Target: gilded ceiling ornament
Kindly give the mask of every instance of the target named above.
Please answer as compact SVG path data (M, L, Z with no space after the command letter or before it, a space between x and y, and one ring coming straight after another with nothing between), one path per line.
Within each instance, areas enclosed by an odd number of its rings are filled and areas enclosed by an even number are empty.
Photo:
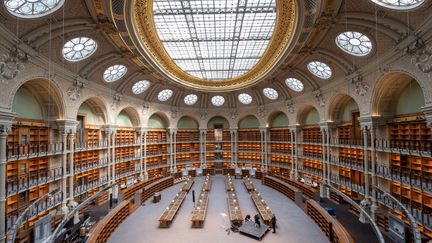
M9 81L15 78L24 68L24 63L28 61L29 60L29 56L25 53L19 49L15 48L11 49L9 53L0 55L0 76L1 82L7 83Z
M133 16L132 15L135 32L129 34L137 37L135 46L138 51L143 56L156 68L167 77L171 80L194 89L218 91L223 90L236 90L253 84L265 78L282 59L284 55L288 50L292 41L295 26L297 17L296 6L296 1L290 0L276 0L277 12L276 23L272 37L265 51L260 59L254 67L243 75L233 78L220 81L214 81L197 78L187 73L174 63L161 42L157 33L153 17L153 1L147 0L134 0L132 4Z

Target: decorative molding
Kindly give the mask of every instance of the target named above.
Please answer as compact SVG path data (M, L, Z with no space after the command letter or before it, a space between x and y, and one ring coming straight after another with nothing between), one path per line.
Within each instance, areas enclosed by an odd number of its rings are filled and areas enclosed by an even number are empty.
M174 119L178 117L179 111L179 107L177 106L171 106L171 110L170 115L172 119Z
M117 109L120 105L120 103L122 96L120 93L117 93L113 95L113 100L111 105L111 109L114 111L117 110Z
M76 80L72 87L69 88L66 92L68 96L71 101L75 101L79 99L81 96L81 91L83 87L84 89L84 83L78 80Z
M427 126L432 127L432 105L428 106L421 107L421 110L424 114L426 119Z
M7 83L11 80L15 78L24 68L25 67L24 63L25 63L29 60L29 56L24 52L21 50L17 48L12 48L14 49L10 49L9 53L0 55L0 81L3 83Z
M413 62L414 62L416 67L422 72L424 73L428 73L432 72L432 45L429 45L425 47L424 48L421 52L414 54Z
M320 90L318 89L312 92L312 93L316 99L320 107L325 107L325 103L326 104L323 96Z
M234 120L235 119L238 117L238 112L236 108L230 108L229 112L230 118Z
M142 115L146 116L147 115L149 114L150 105L149 102L145 101L142 105Z
M368 84L364 82L363 83L363 78L361 74L357 72L353 72L353 73L347 76L346 79L348 82L352 83L355 87L355 92L357 96L365 96L369 90L370 88Z
M200 109L199 112L200 118L201 120L205 120L206 119L208 114L206 109Z
M287 105L287 109L289 113L293 114L295 110L294 107L294 103L292 99L286 99L285 102L286 107Z
M264 105L261 105L257 107L257 114L260 118L264 118L266 114L266 109Z

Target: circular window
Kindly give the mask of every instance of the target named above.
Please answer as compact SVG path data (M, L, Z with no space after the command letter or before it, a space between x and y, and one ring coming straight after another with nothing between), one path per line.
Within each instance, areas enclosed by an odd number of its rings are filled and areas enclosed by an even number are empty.
M45 16L50 14L54 12L64 5L64 0L4 0L5 7L9 12L15 16L23 18L35 18Z
M304 87L303 83L299 80L295 78L289 78L285 80L286 85L291 89L294 91L299 92L303 91Z
M365 56L369 54L371 52L372 48L372 43L368 36L358 32L348 31L349 32L344 32L340 34L336 37L336 43L339 48L348 53L355 56Z
M87 58L93 54L96 50L97 48L97 44L93 39L86 37L78 37L70 40L66 42L62 49L63 57L68 61L75 62L83 60Z
M246 93L242 93L238 95L238 98L241 103L247 105L252 103L252 96Z
M150 84L151 83L147 80L142 80L137 82L133 85L132 90L132 92L135 94L140 94L142 93L149 88Z
M187 105L192 105L196 103L198 99L198 96L194 94L190 94L186 96L185 95L184 102Z
M113 82L118 80L123 77L126 73L127 72L127 68L123 65L117 65L119 64L111 66L104 71L103 76L104 80L107 82Z
M264 88L263 90L263 94L268 98L272 100L276 100L278 97L278 93L275 89L271 88Z
M221 106L223 105L225 101L224 97L220 96L213 96L211 100L211 103L215 106Z
M370 0L374 3L387 8L397 10L407 10L415 8L419 6L425 2L424 0Z
M165 90L160 91L158 95L158 100L162 102L166 101L171 98L172 94L173 96L173 91L169 89L165 89Z
M311 61L307 66L308 70L313 74L318 77L322 79L328 79L331 77L332 73L332 71L330 67L326 64L322 62L318 61Z

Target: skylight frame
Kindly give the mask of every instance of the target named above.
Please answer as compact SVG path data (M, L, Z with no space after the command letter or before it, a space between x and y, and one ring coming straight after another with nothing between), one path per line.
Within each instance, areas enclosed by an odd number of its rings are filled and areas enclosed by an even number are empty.
M26 0L3 0L5 7L9 13L17 17L29 19L42 17L53 13L59 9L64 5L65 0L38 0L33 2ZM49 3L55 1L52 5Z
M172 97L173 93L174 93L173 90L169 89L165 89L159 92L157 97L159 101L164 102L168 100Z
M370 54L373 48L372 40L366 35L360 32L352 31L347 31L340 33L335 39L336 44L340 49L349 54L355 56L360 56L358 57L366 56ZM353 42L357 42L358 43L353 43Z
M251 95L246 93L242 93L238 95L238 98L239 102L245 105L248 105L252 103L253 99Z
M142 93L146 91L150 86L151 85L150 81L146 80L141 80L139 81L138 81L133 85L131 89L132 93L137 94L137 95Z
M303 82L296 78L287 78L285 81L286 85L292 90L296 92L302 92L304 90L304 86Z
M127 72L127 67L121 64L116 64L109 67L104 71L103 76L104 81L108 82L109 83L114 82L124 77Z
M62 49L62 54L64 59L71 62L78 62L84 60L88 58L96 52L98 46L96 41L94 39L87 37L82 36L80 37L76 37L71 39L65 43ZM76 48L79 47L79 49Z
M333 72L330 66L327 64L323 62L319 61L312 61L307 64L307 66L308 70L315 76L321 79L325 79L326 80L331 78L333 74Z
M424 1L426 0L370 0L374 3L380 6L388 9L397 10L411 10L419 7L426 2Z
M189 106L191 106L195 104L198 100L198 96L195 94L189 94L185 96L184 99L184 103Z
M211 102L213 106L219 107L223 105L225 102L225 98L223 96L217 95L215 97L214 95L211 99Z
M203 1L153 0L153 12L157 33L165 49L177 66L194 77L212 81L232 79L246 73L253 68L265 51L272 36L276 21L276 0L245 1L227 0ZM238 27L234 27L236 22L241 23Z
M278 92L274 89L269 87L265 88L264 88L262 92L263 92L264 96L271 100L277 100L279 96Z

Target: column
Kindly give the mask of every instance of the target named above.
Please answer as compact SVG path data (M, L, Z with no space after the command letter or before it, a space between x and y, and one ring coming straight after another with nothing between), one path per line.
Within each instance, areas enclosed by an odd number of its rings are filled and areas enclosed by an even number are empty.
M6 170L7 156L6 152L7 142L7 135L11 128L11 122L14 116L14 113L0 111L0 243L5 242L6 214L6 197L7 199L6 190Z
M295 165L294 161L295 159L294 155L295 151L294 138L295 135L293 131L291 129L289 130L290 134L291 150L291 164L290 179L294 179L295 177Z
M265 149L266 151L265 144L265 137L266 129L264 128L260 128L260 136L261 154L262 158L261 159L261 168L263 172L266 172L265 157Z
M143 180L144 176L143 171L143 139L144 129L140 128L138 128L137 131L139 138L139 160L140 174L139 176L140 180Z
M67 202L67 153L67 138L68 134L66 129L63 128L61 131L62 141L63 150L62 153L62 189L61 187L62 193L62 214L64 214L64 215L68 213Z
M147 161L147 133L148 135L147 129L144 129L143 134L143 138L142 136L143 142L143 151L142 149L143 154L144 168L143 167L144 173L144 180L147 180L148 178ZM142 167L142 164L141 165Z
M173 168L175 173L177 171L176 162L176 146L177 142L176 135L177 129L173 129L173 146L174 144L173 149Z
M371 138L371 169L372 189L372 200L371 213L371 217L376 221L375 214L378 208L376 194L377 181L376 172L376 156L375 145L376 131L374 126L371 126L370 130Z
M115 128L112 128L111 131L111 156L112 162L111 173L112 173L111 177L112 183L115 183L116 181L116 172L115 168L116 160L116 150L115 152L116 146L116 133Z
M233 168L236 168L237 166L237 165L235 157L236 149L235 143L236 145L236 137L237 129L230 129L231 139L231 163Z
M321 127L322 145L322 155L323 173L323 181L327 183L326 176L327 175L326 170L326 147L325 143L326 133L326 128Z
M107 163L107 180L110 185L111 183L111 131L110 131L107 129L105 129L104 133L106 141L107 147L107 155L106 159Z
M331 135L330 128L331 130L330 126L327 130L326 142L327 148L327 178L327 182L329 183L331 182L330 177L331 179L331 172L330 155L330 133ZM329 197L329 190L327 187L327 191Z
M294 163L295 167L294 174L294 179L296 179L296 181L299 177L298 172L298 145L299 141L298 140L299 132L299 128L295 125L291 127L290 130L291 131L293 135L294 145Z
M364 172L365 190L365 199L369 199L369 180L368 175L369 171L368 150L368 131L366 126L364 126L362 130L363 130L364 152Z
M204 168L204 163L205 157L204 150L205 144L204 140L205 140L206 129L199 129L200 131L200 168Z
M70 202L69 203L70 205L73 204L74 198L74 143L75 131L75 127L73 130L72 128L69 137L69 198Z

